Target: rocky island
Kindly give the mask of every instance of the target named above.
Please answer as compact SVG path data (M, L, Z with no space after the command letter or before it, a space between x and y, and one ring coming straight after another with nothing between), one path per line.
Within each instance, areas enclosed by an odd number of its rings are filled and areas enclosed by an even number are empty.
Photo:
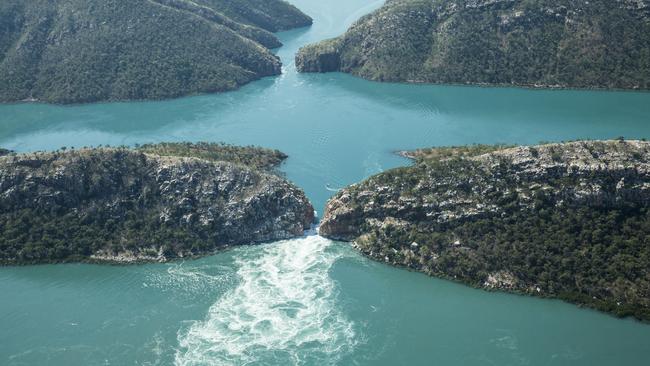
M102 101L156 99L169 98L201 93L228 91L254 80L281 73L281 61L269 50L282 44L272 32L310 25L312 19L283 0L101 0L3 0L0 4L0 102L37 101L56 103L82 103Z
M388 0L383 7L359 20L342 36L304 47L296 55L297 70L304 72L324 72L339 71L378 81L564 88L650 89L650 0L599 0L587 1L553 0L528 1L524 0Z
M279 240L302 235L314 221L314 210L302 191L274 172L274 168L287 157L278 151L252 147L239 147L215 144L166 143L132 148L90 148L19 154L9 153L0 157L0 265L78 261L127 263L164 260L206 254L227 246Z
M612 141L587 141L519 147L481 146L425 149L405 154L416 160L413 166L386 171L341 191L328 202L320 228L321 235L334 239L354 242L355 247L372 258L478 287L561 299L619 315L650 321L650 142L618 140Z

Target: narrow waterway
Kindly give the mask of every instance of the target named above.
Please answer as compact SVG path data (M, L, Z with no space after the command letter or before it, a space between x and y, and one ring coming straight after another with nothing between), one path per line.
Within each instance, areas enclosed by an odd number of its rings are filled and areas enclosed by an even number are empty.
M650 357L650 326L630 320L622 320L560 302L481 291L368 261L343 244L312 235L299 239L237 249L194 261L126 267L75 265L0 268L0 365L435 365L645 365ZM406 162L392 151L425 146L482 143L532 143L583 138L650 137L650 93L564 91L387 84L373 83L342 74L296 74L292 56L301 45L341 34L352 21L382 4L373 0L292 1L315 19L314 27L282 33L283 47L277 50L285 65L283 75L249 84L237 92L157 102L99 104L67 107L33 104L0 105L0 146L21 151L52 149L63 146L116 145L164 141L214 141L279 148L291 156L281 170L305 190L319 212L336 189Z

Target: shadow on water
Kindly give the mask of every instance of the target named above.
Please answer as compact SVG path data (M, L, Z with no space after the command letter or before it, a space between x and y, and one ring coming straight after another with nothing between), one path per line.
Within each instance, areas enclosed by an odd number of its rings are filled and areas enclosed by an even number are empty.
M558 123L577 123L579 128L596 125L603 122L620 124L637 123L644 120L650 123L650 92L636 92L575 90L553 90L506 87L497 88L453 85L418 85L367 81L342 73L336 73L325 76L318 74L306 74L297 76L312 85L333 84L355 98L369 101L399 110L409 111L418 110L425 114L454 116L459 121L481 118L482 122L488 124L492 121L515 121L520 124L533 124L552 125Z
M234 103L240 104L255 103L251 101L275 85L277 77L267 77L242 87L236 91L219 94L210 94L186 97L170 100L101 103L85 105L52 105L39 103L0 105L0 137L14 136L35 131L54 131L88 129L111 133L137 133L157 130L195 120L207 115L218 114L221 109L226 108Z

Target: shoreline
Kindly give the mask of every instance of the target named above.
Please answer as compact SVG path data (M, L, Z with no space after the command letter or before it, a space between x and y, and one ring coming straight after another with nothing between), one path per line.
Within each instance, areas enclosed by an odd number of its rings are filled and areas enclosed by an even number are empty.
M497 83L465 82L442 82L403 80L380 80L367 78L354 72L349 72L338 70L329 72L298 72L305 74L318 74L337 73L347 74L367 81L384 84L404 85L415 86L439 86L462 87L492 88L507 89L513 89L535 91L581 91L631 93L636 93L645 94L650 93L650 88L646 89L640 88L612 88L593 86L586 86L582 87L574 86L550 85L538 84L519 84Z
M640 324L650 325L650 319L641 319L632 315L620 316L613 312L601 309L595 306L579 302L560 296L555 296L531 291L531 292L515 290L501 287L487 287L479 285L474 285L441 273L428 272L419 268L403 264L393 261L386 261L378 255L373 254L363 250L355 241L350 241L322 236L329 240L351 246L359 254L375 263L388 266L397 269L424 275L428 277L450 282L474 289L484 291L490 293L498 293L548 300L560 301L569 304L573 305L581 309L587 309L602 314L604 314L616 319L625 320L629 319Z

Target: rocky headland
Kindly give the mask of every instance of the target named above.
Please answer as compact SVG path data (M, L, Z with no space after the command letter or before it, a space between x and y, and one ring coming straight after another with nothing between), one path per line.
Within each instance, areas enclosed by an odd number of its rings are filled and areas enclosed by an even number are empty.
M622 316L631 316L650 321L650 142L619 140L610 141L588 141L516 147L478 145L465 147L424 149L404 154L416 160L413 166L390 170L342 190L329 201L320 228L321 235L337 240L352 241L360 251L377 260L483 288L562 299Z
M553 0L528 1L524 0L388 0L381 8L359 20L342 36L304 47L296 55L296 68L302 72L325 72L340 71L376 81L560 88L615 89L650 89L650 2L646 0L599 0L587 1Z
M228 246L265 242L300 236L314 221L314 209L302 191L273 170L287 156L278 151L251 147L247 148L213 144L181 144L147 145L137 148L93 148L19 154L11 153L0 157L0 265L80 261L127 263L149 261L163 261L206 254Z

